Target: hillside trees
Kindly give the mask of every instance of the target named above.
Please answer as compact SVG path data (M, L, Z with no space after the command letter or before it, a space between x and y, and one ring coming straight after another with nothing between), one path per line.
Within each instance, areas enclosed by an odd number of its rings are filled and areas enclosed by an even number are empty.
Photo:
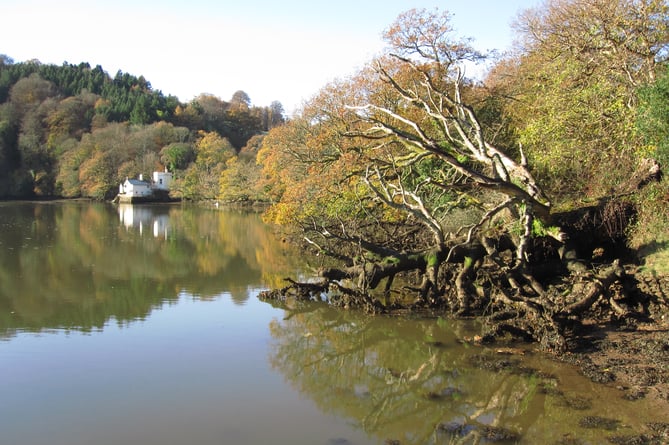
M177 180L175 185L184 199L198 200L215 199L219 189L219 181L228 161L236 155L235 149L227 139L222 137L216 132L207 132L201 131L194 146L195 160L184 173L183 180Z
M49 150L46 144L47 134L42 122L54 108L56 102L52 99L56 94L54 85L50 82L43 79L38 75L34 74L18 81L11 89L9 103L17 112L16 118L21 122L18 131L17 146L20 159L18 169L20 173L16 177L20 188L25 192L33 192L47 194L53 191L51 177L55 161L54 156Z
M95 104L99 97L91 93L84 92L75 96L69 96L59 101L55 107L44 120L48 130L47 145L51 148L57 150L60 142L68 138L80 139L84 133L90 131L92 118Z
M251 105L251 101L250 97L246 92L242 90L237 90L232 96L230 102L230 109L236 111L241 111L248 110Z
M162 122L146 126L134 126L127 123L114 123L84 134L80 141L70 139L63 147L63 151L59 158L59 167L56 184L60 194L65 197L76 197L83 196L98 199L112 199L117 192L119 183L128 178L137 178L140 174L148 178L154 170L163 168L165 158L161 159L161 155L169 152L177 147L182 148L187 153L192 152L190 139L184 139L184 133L189 134L188 130Z
M0 104L0 197L6 197L22 193L21 188L16 186L21 182L17 179L17 174L20 164L20 154L18 150L18 132L20 124L20 120L14 107L9 103Z
M40 63L38 60L22 63L5 63L0 66L0 103L6 101L10 91L16 83L25 78L36 76L51 83L54 93L62 97L76 96L84 92L92 93L105 99L105 106L97 108L96 113L103 115L107 121L121 122L130 120L134 110L136 123L150 123L160 119L169 119L179 101L173 96L164 96L162 92L153 90L150 83L142 76L136 76L118 71L113 79L99 66L92 68L88 63L72 64L65 62L60 66Z
M106 101L103 106L97 108L96 113L104 116L108 121L119 122L129 121L135 124L147 124L162 120L170 120L178 103L177 98L172 96L165 97L162 92L153 90L150 83L142 76L137 77L130 74L118 71L112 81L104 82L100 94Z
M185 170L195 156L192 144L185 142L173 142L161 149L160 154L161 163L170 171Z
M263 126L267 130L269 130L285 123L285 112L282 104L278 101L273 101L270 105L266 110L262 117Z
M36 60L14 64L10 58L3 55L0 59L0 187L0 197L62 196L66 197L85 196L102 199L114 194L118 186L117 181L142 173L148 175L152 169L168 167L175 175L175 186L183 185L187 170L192 184L210 184L206 197L214 197L218 190L219 175L228 159L225 155L216 168L200 168L201 164L195 165L197 158L195 142L200 131L216 134L227 141L220 149L227 154L230 142L237 154L255 136L284 121L282 105L276 101L269 107L252 106L248 95L240 90L227 102L210 95L202 95L185 105L174 98L153 90L147 79L118 71L112 79L98 66L93 68L88 64L45 65ZM125 148L104 140L94 151L87 143L100 135L119 138ZM253 164L242 162L237 165L241 173ZM188 197L196 198L202 194L191 187ZM93 174L93 177L82 177L82 166L84 174ZM118 131L119 122L127 131ZM195 177L212 174L211 178ZM183 190L179 189L174 191L181 196Z
M261 167L256 161L258 152L262 144L264 137L263 135L256 135L250 139L237 156L233 156L226 161L225 169L222 173L219 182L220 190L217 197L224 202L264 202L268 200L261 183Z
M13 197L50 196L59 195L67 190L64 196L78 196L82 191L93 190L89 187L81 188L69 169L73 161L77 168L84 161L69 153L92 128L103 128L112 120L129 120L139 124L156 121L159 115L166 116L169 103L161 94L152 91L149 83L142 78L119 73L113 83L99 66L92 70L88 64L72 65L66 63L61 66L43 65L37 61L18 64L4 63L0 66L0 95L6 99L2 104L2 145L1 170L8 172L4 177L0 196ZM101 197L111 193L112 189L101 192L97 191L89 196ZM91 164L106 165L100 153ZM111 182L98 177L104 187L111 186ZM95 181L96 177L88 179L84 182ZM99 171L95 168L87 171ZM87 152L79 149L78 153ZM66 164L65 171L60 171Z
M268 107L258 107L252 106L248 94L241 90L234 93L230 101L225 101L210 94L201 94L190 104L185 108L180 108L177 113L177 122L190 128L200 128L210 132L215 131L221 136L229 140L238 152L244 147L251 137L276 126L284 122L283 108L280 102L275 101Z

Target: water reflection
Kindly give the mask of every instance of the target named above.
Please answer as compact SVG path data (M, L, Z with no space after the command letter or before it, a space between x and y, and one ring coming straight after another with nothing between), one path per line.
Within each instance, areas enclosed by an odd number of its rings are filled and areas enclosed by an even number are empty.
M277 285L281 278L293 274L294 255L275 237L255 214L233 213L178 205L117 207L102 203L69 202L65 203L0 203L0 336L11 336L18 330L38 331L53 328L85 330L101 329L112 317L120 323L146 318L153 308L177 299L181 292L203 299L210 299L227 292L237 304L245 304L251 289Z
M0 395L7 409L0 416L0 428L11 443L97 444L112 443L219 443L362 444L399 440L401 444L485 444L486 434L518 434L518 441L494 442L528 444L607 443L611 435L643 434L649 421L666 422L668 414L655 412L649 402L625 402L615 389L598 386L576 375L572 369L542 360L541 355L504 355L459 341L478 333L477 326L435 320L376 317L334 310L322 305L280 304L281 312L249 298L263 288L280 286L282 277L299 275L302 258L273 235L257 216L176 205L131 208L132 213L103 203L0 203L0 338L14 338L1 344ZM612 419L612 430L593 429L583 422L583 417ZM38 336L15 334L56 329L60 335ZM62 335L68 330L99 331L101 335ZM156 219L165 230L153 234ZM11 440L28 435L38 440ZM113 319L122 329L109 326Z
M582 392L585 379L574 374L572 368L551 363L528 351L525 355L507 355L495 350L471 345L459 340L475 333L473 325L451 325L442 320L406 320L335 311L322 305L301 305L292 307L288 304L284 320L276 320L270 325L274 343L270 353L270 362L294 388L314 401L321 411L345 418L379 442L395 440L402 444L545 443L605 443L607 436L643 432L649 419L658 418L651 406L623 401L613 388L589 387L587 393ZM583 416L612 416L621 427L615 431L589 430L581 426Z
M119 203L118 208L120 222L129 230L137 229L141 235L145 230L150 229L153 236L157 238L161 237L167 240L169 227L169 206L147 206L135 205L124 203Z

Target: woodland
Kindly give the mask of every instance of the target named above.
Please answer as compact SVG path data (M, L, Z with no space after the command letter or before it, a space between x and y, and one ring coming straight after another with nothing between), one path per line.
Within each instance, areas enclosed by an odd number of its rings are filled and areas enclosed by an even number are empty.
M241 90L228 101L205 94L186 104L152 89L148 80L119 72L113 77L87 64L44 65L36 61L14 63L7 55L0 59L0 198L49 197L111 199L122 179L166 167L175 174L174 196L186 200L265 204L265 220L282 228L287 239L303 244L313 253L314 277L289 277L287 286L264 293L264 299L323 299L334 305L380 313L430 312L479 317L487 325L482 341L510 335L536 341L546 350L564 352L585 321L610 322L632 328L642 323L661 321L667 312L666 276L669 271L669 188L662 172L669 161L669 6L662 0L546 0L540 8L521 11L513 25L517 44L506 54L486 54L474 49L472 39L455 34L447 10L411 10L402 14L382 33L388 49L357 72L324 86L288 120L277 101L266 107L252 106L249 96ZM484 77L469 76L479 65L487 67Z
M250 97L243 91L236 91L229 102L205 93L186 104L153 89L147 79L119 71L112 78L99 65L93 68L88 63L55 65L45 65L36 60L16 64L9 56L0 56L0 199L57 197L70 198L82 197L102 200L113 199L122 180L143 174L146 178L156 169L167 168L177 176L174 192L176 197L191 200L215 199L218 191L219 177L230 159L245 155L244 148L257 146L259 135L284 122L284 108L278 100L266 107L252 106Z

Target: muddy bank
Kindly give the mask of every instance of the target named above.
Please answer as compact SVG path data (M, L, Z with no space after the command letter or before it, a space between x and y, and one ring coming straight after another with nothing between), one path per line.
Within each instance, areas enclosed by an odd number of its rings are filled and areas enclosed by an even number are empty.
M621 390L621 397L630 400L645 398L657 404L659 410L669 412L669 314L666 310L666 305L652 305L648 307L649 317L644 320L625 322L607 322L595 319L584 320L580 326L569 339L569 351L555 358L578 366L583 375L596 382L613 386ZM666 301L669 290L669 277L659 278L637 275L638 292L654 296L656 301ZM665 438L669 443L669 434Z

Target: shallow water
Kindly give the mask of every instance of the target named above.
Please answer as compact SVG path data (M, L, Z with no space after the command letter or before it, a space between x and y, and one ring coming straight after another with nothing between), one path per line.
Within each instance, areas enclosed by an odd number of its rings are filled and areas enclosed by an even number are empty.
M647 433L648 422L667 422L667 413L658 413L645 401L626 401L619 390L589 382L572 369L529 350L523 355L506 355L462 341L480 332L478 325L437 320L372 317L354 312L339 312L320 304L273 305L259 301L256 294L308 269L307 258L291 250L254 215L174 205L121 207L92 203L0 203L0 444L325 444L380 444L391 438L402 444L500 443L608 443L609 437ZM506 442L486 442L485 437L511 437ZM595 416L611 420L591 429Z

